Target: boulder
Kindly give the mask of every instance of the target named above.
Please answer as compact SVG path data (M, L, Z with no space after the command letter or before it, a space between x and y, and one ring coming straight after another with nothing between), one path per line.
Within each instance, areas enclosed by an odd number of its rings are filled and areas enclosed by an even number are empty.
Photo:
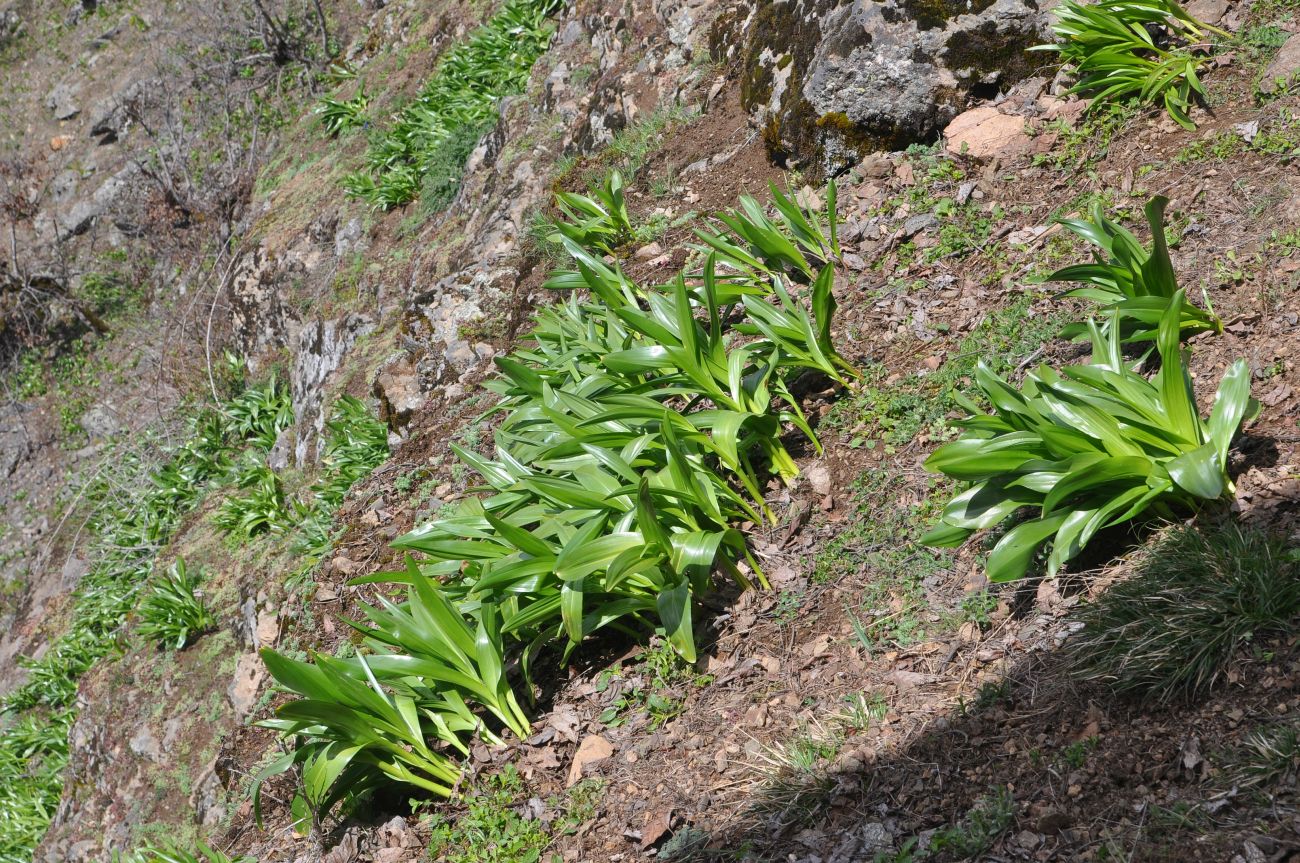
M62 121L74 118L82 111L77 97L81 88L65 82L57 85L50 91L45 100L45 106L53 115L56 120Z
M1300 75L1300 33L1295 33L1285 42L1275 58L1263 74L1258 88L1261 93L1271 95L1286 87Z
M839 4L826 0L763 1L747 31L741 102L762 128L769 154L779 163L791 163L817 174L835 174L858 163L867 152L898 149L915 142L929 140L973 101L995 96L1035 68L1024 49L1046 39L1046 19L1036 0L856 0Z

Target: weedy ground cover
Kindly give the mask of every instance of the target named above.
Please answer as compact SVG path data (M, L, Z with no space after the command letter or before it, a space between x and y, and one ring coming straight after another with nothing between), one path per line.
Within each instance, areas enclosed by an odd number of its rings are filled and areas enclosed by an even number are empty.
M344 183L347 193L383 210L403 205L423 195L427 207L436 211L446 206L458 190L464 162L485 133L496 123L496 107L501 98L523 91L532 65L548 46L554 27L549 18L565 6L563 0L509 0L504 7L460 44L449 50L422 91L397 116L393 124L370 143L365 171L350 175Z
M470 497L394 543L421 556L404 570L359 579L405 584L405 602L384 598L354 625L370 652L344 661L316 655L306 664L263 651L273 678L302 698L283 706L267 724L297 739L298 746L262 771L261 778L300 767L306 800L319 811L383 781L398 780L447 797L460 776L455 752L467 753L471 734L491 745L528 734L532 663L547 649L567 656L589 636L608 627L636 635L657 630L687 661L695 660L694 604L718 572L746 587L766 581L734 524L770 518L761 490L769 473L791 480L798 469L781 436L787 427L820 446L789 387L793 376L810 370L842 383L852 371L831 344L832 283L838 248L833 184L819 212L774 191L774 217L749 198L700 236L706 254L702 268L660 286L637 286L593 249L560 232L574 269L553 274L547 286L574 291L567 301L540 311L524 347L496 361L502 376L486 385L500 396L494 459L453 444L459 459L481 477L486 498Z

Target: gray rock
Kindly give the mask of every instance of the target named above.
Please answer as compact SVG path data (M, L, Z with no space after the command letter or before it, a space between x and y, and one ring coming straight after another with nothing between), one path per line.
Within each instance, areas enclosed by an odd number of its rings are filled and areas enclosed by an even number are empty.
M62 121L71 119L79 114L81 109L77 99L80 87L64 82L55 86L46 97L45 106L53 115L56 120Z
M1034 68L1023 49L1043 39L1045 17L1034 0L855 0L840 4L824 0L764 4L749 34L741 101L762 126L769 152L777 161L794 163L826 175L854 166L868 151L897 149L932 137L971 101L993 96L1029 73Z
M122 424L115 411L107 405L97 404L86 411L81 417L79 422L82 428L92 440L103 439L111 436L122 428Z
M364 232L361 220L357 217L354 217L343 225L339 227L334 237L335 256L340 259L351 251L358 248Z
M107 100L99 105L91 124L90 135L99 139L101 145L115 143L127 134L131 123L132 112L142 100L146 100L152 88L158 85L154 80L139 80L131 83L121 89Z
M267 466L277 472L285 470L291 463L294 450L294 434L292 428L287 428L280 431L267 457Z
M909 238L921 232L937 225L937 217L932 213L923 213L912 216L905 221L902 229L903 237Z
M1288 86L1300 73L1300 33L1292 35L1284 44L1275 58L1263 74L1258 88L1261 93L1271 95Z
M139 727L129 740L128 744L131 750L136 754L154 761L159 761L162 755L162 748L157 738L147 724Z

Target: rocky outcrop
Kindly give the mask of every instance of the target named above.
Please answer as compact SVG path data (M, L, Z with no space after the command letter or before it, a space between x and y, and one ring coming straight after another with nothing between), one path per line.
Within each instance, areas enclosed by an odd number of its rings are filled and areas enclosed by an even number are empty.
M750 17L733 12L731 28L715 28L714 53L723 54L733 39L742 42L743 104L763 130L765 143L772 158L818 175L835 174L857 163L869 151L901 148L911 143L930 140L972 100L990 97L1027 74L1031 68L1024 49L1044 38L1045 19L1036 0L856 0L839 4L826 0L760 1Z
M322 404L326 389L324 385L331 374L341 366L345 357L358 338L374 330L375 323L370 317L360 314L349 314L337 320L315 321L298 332L293 371L290 380L295 416L294 460L300 467L315 461L316 443L323 432L326 417Z

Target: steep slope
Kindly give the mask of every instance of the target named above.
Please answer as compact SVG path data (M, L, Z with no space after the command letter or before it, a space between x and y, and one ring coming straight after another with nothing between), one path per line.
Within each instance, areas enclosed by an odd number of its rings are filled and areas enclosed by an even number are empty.
M969 11L889 5L888 36L943 47L906 74L950 81L951 90L920 94L927 118L904 130L872 106L871 64L892 57L869 4L584 4L543 10L544 48L520 94L501 93L493 118L421 160L416 201L384 212L345 194L404 110L499 10L477 3L324 9L326 38L341 46L331 79L319 54L277 59L274 26L245 9L277 80L302 75L272 103L284 125L237 151L257 171L235 178L219 173L187 204L159 192L139 206L161 220L124 228L126 203L99 212L68 242L78 273L60 313L89 348L97 393L70 379L67 348L44 347L46 395L11 396L8 410L28 421L4 506L31 575L15 594L4 655L39 654L75 619L77 581L104 498L79 472L99 462L120 507L165 458L139 440L147 427L172 446L189 440L187 405L238 391L238 378L287 380L292 411L205 491L150 554L197 570L218 625L183 649L164 649L141 636L142 613L126 616L113 648L79 680L62 797L34 859L95 860L150 845L210 843L263 861L625 859L839 860L982 859L1285 860L1297 844L1288 749L1261 782L1244 779L1300 712L1291 631L1260 637L1207 696L1164 704L1124 698L1075 674L1069 652L1086 602L1146 565L1152 534L1114 532L1055 579L989 586L979 542L954 552L919 546L951 489L921 466L952 429L979 359L1016 380L1037 363L1068 364L1087 352L1055 335L1086 307L1056 298L1037 279L1085 257L1084 244L1053 221L1099 204L1136 229L1149 196L1169 195L1175 272L1226 323L1224 334L1189 341L1191 367L1204 402L1232 359L1246 358L1263 412L1234 447L1235 518L1294 542L1295 319L1300 101L1274 78L1294 71L1295 10L1260 2L1196 10L1236 34L1219 46L1207 104L1185 131L1156 110L1106 106L1088 114L1010 46L981 49L1002 74L971 66L965 33L1000 37L1034 10L1000 3ZM824 177L839 174L834 344L865 375L848 388L809 378L796 393L826 452L785 437L801 476L762 489L777 521L742 528L773 589L741 592L721 584L696 610L697 663L684 663L664 640L612 632L590 637L571 656L541 655L530 737L471 749L456 802L386 788L307 827L291 774L262 786L263 825L253 817L254 778L285 745L258 721L287 699L271 685L257 649L350 656L358 640L345 623L392 589L350 580L404 567L393 540L475 495L478 481L448 445L491 456L495 397L481 386L556 294L542 283L566 258L548 238L554 193L597 187L617 168L626 182L631 234L608 255L637 284L654 285L700 264L693 231L747 192L769 203L768 183L789 184L803 206L825 205ZM129 128L103 146L81 126L56 128L33 85L10 112L39 119L22 147L120 173L161 151L157 132ZM150 258L121 268L150 286L138 305L117 309L110 341L75 306L102 245ZM51 74L50 46L82 45L102 12L45 30L50 15L22 9L29 30L5 61L31 81ZM127 68L176 11L121 8L112 88L123 103ZM330 424L345 394L370 401L388 429L389 459L352 458L338 447L368 426ZM225 530L222 512L250 513L255 474L274 488L265 528ZM331 136L310 106L317 93L356 106L358 126ZM320 37L313 7L269 12L306 46ZM934 134L981 97L994 99L949 127L947 142L871 154ZM212 31L173 24L175 56ZM59 446L58 410L72 398L84 400ZM246 371L228 371L218 348L246 357ZM85 418L104 405L117 417L110 427ZM47 719L62 702L5 720ZM86 202L73 191L49 216ZM41 247L37 218L20 224Z

